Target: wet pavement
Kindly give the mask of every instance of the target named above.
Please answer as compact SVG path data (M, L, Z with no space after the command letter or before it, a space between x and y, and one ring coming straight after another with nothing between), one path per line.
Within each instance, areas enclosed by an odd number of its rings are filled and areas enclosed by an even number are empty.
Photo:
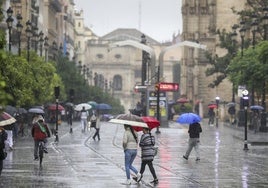
M0 187L6 187L10 188L21 187L53 187L78 188L89 187L100 188L113 187L117 188L122 187L153 187L153 186L147 183L153 179L147 166L143 178L145 184L123 185L126 179L124 168L124 154L121 146L124 129L122 125L117 125L106 122L102 122L100 134L101 136L101 141L94 141L92 137L94 129L82 134L78 121L73 124L73 133L69 134L69 126L65 123L59 126L59 143L54 143L54 138L50 138L48 148L49 154L45 155L43 167L40 167L38 162L33 160L33 142L31 136L20 137L16 140L15 147L13 151L8 152L8 156L4 163L4 167L0 181ZM155 187L164 188L199 187L268 187L268 183L267 179L268 173L268 133L254 133L249 130L248 135L248 151L244 151L244 133L243 128L231 127L221 122L218 128L207 125L205 119L202 124L203 132L201 135L201 142L200 149L201 161L195 162L195 153L193 150L187 162L182 157L187 148L188 134L188 126L179 124L174 122L169 122L169 128L160 128L161 134L155 134L155 130L151 131L156 137L159 148L159 152L154 161L155 169L160 183ZM134 165L138 170L140 167L140 148L137 156Z

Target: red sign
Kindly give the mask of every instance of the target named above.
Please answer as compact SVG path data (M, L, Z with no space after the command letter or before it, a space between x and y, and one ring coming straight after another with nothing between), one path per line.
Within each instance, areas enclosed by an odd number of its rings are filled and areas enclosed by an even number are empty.
M160 82L159 85L159 90L162 91L174 91L172 92L177 91L179 90L179 84L177 83L172 83Z

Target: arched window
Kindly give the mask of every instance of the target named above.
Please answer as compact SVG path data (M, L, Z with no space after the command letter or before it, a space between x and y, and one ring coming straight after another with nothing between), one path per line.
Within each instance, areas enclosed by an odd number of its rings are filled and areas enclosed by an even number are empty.
M115 75L113 79L113 86L115 91L121 91L122 89L122 77L119 75Z

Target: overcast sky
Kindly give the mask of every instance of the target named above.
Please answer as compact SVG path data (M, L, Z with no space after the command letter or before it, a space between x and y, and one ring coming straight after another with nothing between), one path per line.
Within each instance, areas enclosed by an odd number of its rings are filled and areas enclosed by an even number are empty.
M134 28L139 30L145 34L160 42L167 41L171 41L173 33L177 33L182 31L181 6L181 0L74 0L77 11L83 9L84 12L85 24L87 27L91 28L94 33L99 36L102 36L116 29L121 28Z

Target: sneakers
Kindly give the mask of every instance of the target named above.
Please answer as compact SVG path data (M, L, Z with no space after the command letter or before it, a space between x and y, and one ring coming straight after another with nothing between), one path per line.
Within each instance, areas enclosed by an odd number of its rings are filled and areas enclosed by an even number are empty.
M196 157L196 161L200 161L200 160L199 156L197 159Z
M143 176L143 175L139 173L138 172L136 177L133 177L133 180L137 182L140 182Z
M187 158L184 154L183 157L185 160L188 160L188 156Z
M131 180L129 179L127 179L125 183L122 184L126 185L131 185Z
M154 179L154 180L149 183L155 184L158 184L158 179Z
M44 153L48 153L47 148L45 148L43 149Z
M34 160L37 161L40 159L38 157L34 157Z

